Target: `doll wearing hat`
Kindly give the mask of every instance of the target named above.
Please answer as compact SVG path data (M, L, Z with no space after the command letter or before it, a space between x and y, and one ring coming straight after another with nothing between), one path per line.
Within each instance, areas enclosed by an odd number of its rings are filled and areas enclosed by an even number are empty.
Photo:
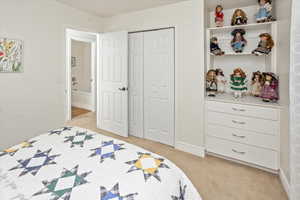
M215 97L218 90L217 81L216 70L212 69L208 71L206 77L206 86L207 96L214 97Z
M244 48L247 44L247 40L244 37L244 36L246 33L244 29L236 29L231 33L233 37L233 38L231 42L231 44L233 51L237 53L242 53L244 49Z
M269 72L265 72L264 74L263 72L264 79L264 83L262 88L261 97L265 102L275 102L279 100L278 87L279 89L279 83L277 75L276 75L273 73Z

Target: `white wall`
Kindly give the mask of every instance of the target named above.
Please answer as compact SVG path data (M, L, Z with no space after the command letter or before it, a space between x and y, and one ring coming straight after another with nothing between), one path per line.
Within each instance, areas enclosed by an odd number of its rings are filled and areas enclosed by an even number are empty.
M300 133L300 128L299 124L300 120L300 93L299 95L300 87L300 27L300 2L297 0L293 0L293 7L292 24L291 57L291 68L290 79L291 77L290 86L291 110L290 117L291 121L290 138L290 164L291 172L290 170L291 178L291 200L300 200Z
M176 79L176 96L175 100L177 113L176 117L176 127L177 133L176 138L182 148L187 147L194 148L197 152L199 145L201 148L204 144L204 83L204 23L203 15L204 9L202 0L191 0L174 4L118 16L112 17L106 21L106 31L115 31L119 30L136 31L176 26L175 40L176 42Z
M278 72L280 79L280 104L282 105L281 120L281 145L280 166L289 182L290 178L289 153L289 147L290 143L289 138L289 106L290 102L289 95L289 83L290 61L290 36L291 6L292 0L287 0L283 1L277 0L276 3L276 12L278 23L278 51L277 56L278 54L277 63Z
M22 39L24 42L24 73L16 74L0 74L0 149L10 146L48 130L63 125L65 118L65 101L64 97L65 83L65 59L64 28L67 27L81 30L92 31L101 31L101 19L92 16L72 8L60 4L55 1L43 0L0 0L1 10L0 18L2 22L0 26L0 36Z

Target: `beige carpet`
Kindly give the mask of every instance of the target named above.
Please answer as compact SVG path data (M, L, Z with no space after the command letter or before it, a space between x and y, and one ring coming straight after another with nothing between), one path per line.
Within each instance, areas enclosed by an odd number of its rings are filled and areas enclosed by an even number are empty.
M83 127L101 133L136 145L163 156L172 161L186 173L198 190L204 200L288 200L287 196L283 189L278 176L260 170L235 163L211 156L207 156L204 158L200 158L187 153L182 152L166 145L134 137L124 138L102 131L96 128L96 121L94 112L79 116L66 124L69 125Z

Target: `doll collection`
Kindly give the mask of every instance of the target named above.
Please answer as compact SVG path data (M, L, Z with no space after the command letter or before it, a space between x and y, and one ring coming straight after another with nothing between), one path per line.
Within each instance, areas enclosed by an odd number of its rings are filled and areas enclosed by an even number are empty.
M275 20L272 15L272 0L258 0L258 10L256 14L255 13L256 22L259 23L263 23L267 22L276 21ZM243 25L247 24L248 20L248 19L247 15L245 11L239 8L234 11L234 12L231 19L231 26L242 25ZM215 19L216 27L223 27L224 25L224 16L223 9L222 5L217 5L215 11Z
M223 70L219 68L209 70L206 75L206 86L207 96L212 97L226 93L232 94L235 99L239 99L249 95L255 98L258 98L265 102L277 102L279 99L279 77L275 74L271 72L264 72L256 71L251 74L248 74L249 78L243 69L238 67L225 77ZM240 54L244 52L244 50L248 43L247 39L247 33L245 29L238 27L238 25L244 25L248 23L247 13L242 9L235 9L231 19L231 26L237 26L231 33L230 47L235 54ZM263 55L270 55L275 44L270 33L263 32L257 35L259 41L256 48L251 50L251 54L258 56ZM258 10L255 17L257 23L261 23L270 22L275 20L272 15L272 0L258 0ZM227 53L221 49L217 36L210 39L210 53L217 56L222 56ZM224 27L224 15L222 6L218 5L215 10L215 21L216 27Z
M257 56L264 55L268 55L271 53L272 49L274 46L274 42L272 37L271 34L267 33L261 33L259 36L260 41L259 42L257 48L255 48L252 52L252 54ZM230 45L235 53L243 53L244 49L247 44L247 41L244 36L245 36L246 32L244 29L235 29L235 30L231 32L232 37L233 37L230 43ZM216 37L212 37L210 41L210 53L216 56L221 56L225 54L225 52L221 49L219 45L218 38Z
M276 21L275 20L272 15L272 0L258 0L258 10L255 16L257 23L263 23L272 21ZM267 33L262 33L258 36L260 41L256 49L252 50L252 54L257 56L262 55L270 55L271 51L274 46L274 43L271 34ZM245 38L247 32L243 29L236 29L231 32L232 38L230 45L235 53L243 53L244 49L247 44L247 40ZM236 9L233 14L231 20L231 26L244 25L248 23L248 18L246 12L241 9ZM218 42L218 38L212 37L210 43L210 53L217 56L221 56L225 54L220 47ZM223 8L221 5L217 5L215 11L215 21L216 27L224 27L224 17Z
M261 98L265 102L277 102L279 99L279 80L278 76L271 72L265 72L261 73L260 71L253 72L250 83L248 81L246 73L241 68L237 68L233 70L228 81L226 79L222 70L223 69L211 69L207 72L206 79L206 86L207 96L211 97L215 97L219 94L223 94L229 90L231 94L233 94L234 98L238 99L244 97L242 96L250 95L254 97Z

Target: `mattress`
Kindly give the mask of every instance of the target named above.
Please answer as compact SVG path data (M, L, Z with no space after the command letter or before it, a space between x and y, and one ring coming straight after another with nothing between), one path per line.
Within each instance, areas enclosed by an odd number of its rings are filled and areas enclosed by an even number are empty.
M22 143L0 152L0 200L37 200L201 200L199 194L193 185L184 173L170 161L161 156L126 142L112 138L78 127L63 127L46 133Z

